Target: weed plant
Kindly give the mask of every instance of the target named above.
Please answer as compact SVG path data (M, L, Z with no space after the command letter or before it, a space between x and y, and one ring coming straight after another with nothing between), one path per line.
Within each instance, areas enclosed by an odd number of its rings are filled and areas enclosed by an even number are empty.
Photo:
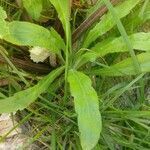
M63 150L63 149L86 150L148 150L150 149L150 90L149 86L150 58L150 0L100 0L96 1L82 0L18 0L0 0L0 113L15 113L20 122L10 131L0 139L2 141L6 138L8 134L18 126L25 125L28 131L27 135L31 138L24 147L25 149L34 142L42 149ZM30 59L30 49L37 47L45 50L39 55L35 51L36 59L43 57L46 50L50 55L50 64L48 58L43 62L36 63Z

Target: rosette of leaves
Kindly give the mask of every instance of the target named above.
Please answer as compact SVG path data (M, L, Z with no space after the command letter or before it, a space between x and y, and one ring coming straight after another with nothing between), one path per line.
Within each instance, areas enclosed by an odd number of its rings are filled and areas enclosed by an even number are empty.
M93 87L91 77L87 75L88 71L85 66L85 64L94 63L97 59L102 58L109 54L116 53L130 53L129 57L115 64L109 66L105 64L99 67L91 65L91 70L90 74L102 76L130 76L150 72L150 33L145 33L141 32L128 35L127 34L121 20L131 13L131 12L142 0L128 0L121 2L115 7L113 7L109 0L103 0L104 4L108 7L109 11L88 31L81 42L79 38L80 45L75 50L71 43L70 14L70 0L48 0L53 5L57 12L65 33L65 39L62 39L60 35L52 28L50 30L34 23L19 21L6 21L6 13L1 6L0 9L0 38L15 45L24 46L38 46L49 50L59 56L63 59L61 66L51 72L35 85L19 92L10 97L6 98L0 100L0 113L8 112L8 113L23 109L27 107L38 98L40 94L45 93L56 78L64 77L65 81L65 91L67 94L67 87L69 82L70 92L70 96L65 97L66 101L71 95L74 99L74 103L75 111L77 115L79 134L81 145L84 150L90 150L95 147L99 140L101 131L103 127L99 105L101 100L98 96L96 91ZM35 8L27 12L35 19L38 18L42 8L42 1L38 1L38 5L32 6ZM113 36L109 39L104 38L97 40L105 34L109 34L110 29L117 29L116 26L118 27L121 36ZM28 5L24 2L24 7L28 10Z

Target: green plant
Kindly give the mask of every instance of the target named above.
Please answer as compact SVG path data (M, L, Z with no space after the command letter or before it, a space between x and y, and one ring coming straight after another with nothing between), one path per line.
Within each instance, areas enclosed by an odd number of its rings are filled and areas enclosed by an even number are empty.
M9 113L26 108L38 98L42 99L40 95L48 92L50 86L52 90L57 91L61 86L65 85L63 97L63 105L64 107L72 95L74 99L74 105L77 116L81 144L83 149L88 150L93 149L96 145L100 137L101 130L104 128L102 135L102 137L107 144L119 137L124 139L117 142L130 148L137 148L135 143L129 145L126 138L122 135L121 130L130 134L130 129L123 127L123 123L136 124L135 126L142 126L142 123L149 114L147 111L143 112L145 117L140 120L136 114L135 115L127 111L123 112L119 110L113 111L112 103L137 82L142 78L144 74L150 72L150 56L149 52L150 48L150 33L142 33L144 32L133 33L128 36L122 23L122 19L131 13L131 12L138 4L144 2L141 0L129 0L121 2L115 7L113 7L109 0L103 0L104 4L108 7L109 12L102 17L100 22L94 24L96 25L88 31L83 40L79 39L79 44L75 47L72 43L72 36L70 20L71 13L69 0L50 0L46 2L51 3L55 8L57 12L65 33L65 38L63 39L53 28L47 29L39 25L32 23L20 21L6 21L7 16L5 11L0 6L0 38L15 45L32 47L37 46L48 49L51 52L55 53L61 61L60 67L56 68L46 76L41 79L36 85L29 87L30 86L28 82L20 72L11 65L10 66L16 74L24 80L26 85L26 89L18 92L12 96L0 100L0 113ZM108 101L102 101L99 92L92 87L92 77L97 78L96 76L104 77L111 76L113 77L118 76L130 76L133 75L138 75L129 85L121 86L121 90L117 89L111 90L116 92L115 97ZM29 0L27 1L23 0L23 4L32 19L38 20L42 11L43 1L41 0L36 1L36 6L34 0ZM120 61L114 64L108 65L101 58L114 53L122 53L126 54L128 58L125 57ZM146 8L143 8L140 15L141 17L137 22L143 23L148 19L148 15L144 15ZM106 33L117 26L119 31L115 31L121 34L121 37L115 36L117 35ZM107 132L106 128L108 124L106 124L107 121L112 123L110 126L112 138L107 136ZM109 120L109 115L114 117L114 121L118 119L122 120L122 123L118 124L118 126ZM1 47L0 50L2 55L7 57L6 50ZM110 149L114 149L114 145L113 144L108 146ZM102 122L102 117L107 118L105 123ZM129 116L129 122L125 121L127 116ZM104 35L111 36L107 40ZM63 82L59 86L59 79ZM34 7L30 10L29 4ZM71 93L69 96L69 86ZM147 128L143 125L144 130ZM142 82L139 84L142 87ZM122 112L126 115L121 115ZM142 94L142 88L140 90ZM130 55L128 56L128 51Z

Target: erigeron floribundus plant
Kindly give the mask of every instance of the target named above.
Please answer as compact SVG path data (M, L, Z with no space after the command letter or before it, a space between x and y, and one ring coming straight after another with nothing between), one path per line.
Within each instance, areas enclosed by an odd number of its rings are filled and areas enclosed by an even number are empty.
M50 56L50 52L46 49L38 46L34 47L33 48L29 50L30 54L30 59L37 63L41 62L45 62L43 61L48 58Z
M101 142L103 138L99 140L102 127L102 123L101 114L99 110L99 106L102 111L104 115L104 111L112 113L113 109L110 108L115 108L114 103L116 99L122 95L123 91L132 86L136 82L142 78L143 74L150 71L150 53L145 51L149 51L150 35L149 33L136 33L128 36L120 20L129 15L133 8L140 3L141 0L127 0L119 3L114 9L109 0L103 0L110 10L100 19L101 21L91 28L83 39L83 41L77 38L77 45L76 49L72 44L72 36L70 25L70 1L66 0L58 1L54 0L50 0L51 3L55 8L58 13L58 17L62 24L65 35L64 39L53 29L48 29L33 23L18 21L13 21L9 22L5 20L4 11L0 6L0 37L7 41L16 45L26 46L30 46L34 47L30 51L30 56L33 61L38 63L43 61L50 56L51 57L49 50L52 50L53 54L62 57L62 63L60 63L58 68L53 70L46 76L41 79L36 85L32 86L27 89L14 94L15 95L0 100L0 113L9 113L24 109L30 104L39 98L40 94L47 92L50 86L53 95L59 89L63 89L60 94L60 100L65 100L57 104L63 104L63 106L70 101L71 96L74 97L74 103L77 116L79 131L79 136L83 150L90 150L94 148L98 142L101 144L106 142ZM106 76L120 76L135 75L143 73L128 85L124 88L122 87L117 97L112 98L110 102L103 103L101 99L101 92L95 90L92 85L91 77L94 76L94 81L99 81L102 86L101 79ZM96 60L104 57L105 55L115 53L126 53L129 51L133 59L129 58L126 58L119 63L113 60L113 65L112 65L104 59L104 65L102 60ZM118 38L119 34L109 33L109 31L116 27L116 23L122 36ZM97 40L98 38L107 33L110 38L106 39L101 38ZM95 66L91 65L84 66L86 63L95 61ZM134 68L133 64L139 66L141 71L137 72L136 67ZM36 7L35 2L36 0L32 0L33 6ZM102 133L105 135L105 122L104 125L104 129ZM28 6L29 14L32 9ZM69 95L68 81L70 88L70 95ZM132 50L138 50L137 54ZM33 11L33 15L31 14L32 17L36 11ZM93 14L99 10L99 7ZM99 101L103 104L99 105ZM91 76L88 76L88 71ZM102 75L102 78L97 78ZM23 1L27 3L27 0ZM5 25L8 28L4 28ZM82 50L88 50L86 51L80 51ZM138 53L141 50L141 54ZM96 84L95 87L98 89ZM110 64L110 66L105 65ZM65 85L63 84L65 80ZM80 66L80 70L78 70Z

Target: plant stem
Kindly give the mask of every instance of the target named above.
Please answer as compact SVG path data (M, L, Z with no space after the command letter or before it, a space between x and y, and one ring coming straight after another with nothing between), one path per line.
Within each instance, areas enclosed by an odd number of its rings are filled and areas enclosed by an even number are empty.
M88 29L90 29L88 28L92 26L91 25L100 19L100 17L104 15L108 10L106 6L103 6L99 8L92 14L90 14L92 15L88 17L90 18L88 18L82 23L81 24L73 33L72 38L73 43L77 42L76 41L82 34L83 33ZM119 4L117 3L121 0L111 0L111 3L114 5Z

